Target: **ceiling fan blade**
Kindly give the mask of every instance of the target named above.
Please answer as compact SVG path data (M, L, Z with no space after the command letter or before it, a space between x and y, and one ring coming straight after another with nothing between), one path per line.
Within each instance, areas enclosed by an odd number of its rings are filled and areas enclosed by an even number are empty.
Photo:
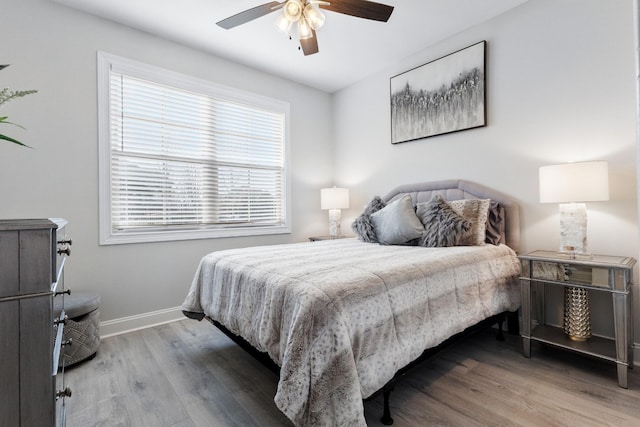
M319 52L316 34L315 30L312 29L312 37L300 40L300 44L302 49L305 56L311 55Z
M284 2L282 3L273 0L272 2L257 6L239 13L217 22L217 25L225 29L230 29L248 22L268 14L284 6Z
M395 7L370 1L362 0L333 0L328 4L319 3L318 6L323 9L356 17L378 21L387 22L391 15Z

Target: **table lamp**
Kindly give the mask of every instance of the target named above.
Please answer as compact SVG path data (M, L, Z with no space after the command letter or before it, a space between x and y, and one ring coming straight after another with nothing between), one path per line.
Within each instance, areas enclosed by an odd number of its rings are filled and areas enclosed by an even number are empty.
M540 203L559 203L560 219L560 252L567 253L572 259L581 256L588 256L587 247L587 214L585 202L609 200L608 165L607 161L591 161L545 166L539 169ZM591 335L589 294L586 289L570 287L565 287L564 321L563 329L570 339L577 341L586 341Z
M587 254L587 215L585 202L609 200L608 165L607 161L593 161L571 163L541 167L539 171L540 189L540 203L559 203L560 217L560 234L561 238L560 251L575 254Z
M325 210L329 210L329 235L333 238L339 238L341 234L341 209L345 209L349 208L349 191L345 188L338 188L334 187L321 189L321 209Z

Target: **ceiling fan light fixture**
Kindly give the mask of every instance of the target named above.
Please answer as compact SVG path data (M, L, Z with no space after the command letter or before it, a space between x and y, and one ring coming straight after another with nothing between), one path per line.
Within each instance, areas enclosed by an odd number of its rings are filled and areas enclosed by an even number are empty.
M320 29L324 24L325 22L325 16L313 3L308 3L304 9L304 15L312 29L316 30Z
M296 22L301 18L303 11L303 6L300 0L288 0L283 8L283 13L286 18L291 22Z
M279 31L283 33L287 34L289 33L292 26L293 22L288 19L284 14L280 14L275 23L275 24Z
M291 27L297 22L297 34L300 40L300 48L306 57L319 52L316 31L325 24L325 16L321 10L325 9L337 13L375 21L387 22L395 7L369 0L275 0L247 9L215 23L220 27L228 30L279 10L279 15L274 24L278 29L286 34L291 39Z
M307 20L304 16L299 19L298 24L298 36L300 40L311 38L313 37L313 34L312 29Z

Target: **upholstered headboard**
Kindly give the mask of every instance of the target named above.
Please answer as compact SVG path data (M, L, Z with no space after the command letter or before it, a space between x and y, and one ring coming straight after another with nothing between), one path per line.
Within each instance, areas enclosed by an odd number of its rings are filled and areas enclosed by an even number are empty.
M493 189L469 181L461 180L445 180L441 181L426 182L399 186L392 190L381 199L386 203L388 203L408 193L412 199L414 204L430 201L435 195L441 195L445 200L474 199L490 199L501 204L504 207L506 224L505 227L505 236L507 245L517 252L519 252L520 242L520 227L519 206L515 200Z

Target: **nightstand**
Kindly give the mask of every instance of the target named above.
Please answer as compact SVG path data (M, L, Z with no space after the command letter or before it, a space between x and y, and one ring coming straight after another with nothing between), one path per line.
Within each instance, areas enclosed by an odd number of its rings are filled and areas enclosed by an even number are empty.
M314 242L314 241L333 240L346 238L346 236L311 236L313 237L309 237L309 241Z
M550 251L539 250L519 257L521 262L522 323L521 332L524 357L531 357L531 340L536 341L614 362L617 366L618 382L620 387L627 388L627 369L633 366L633 320L632 273L636 260L628 257L597 255L573 255ZM569 338L561 328L547 324L545 314L545 289L549 286L576 289L583 289L590 293L601 292L611 296L613 306L615 339L593 336L583 341L576 341Z

